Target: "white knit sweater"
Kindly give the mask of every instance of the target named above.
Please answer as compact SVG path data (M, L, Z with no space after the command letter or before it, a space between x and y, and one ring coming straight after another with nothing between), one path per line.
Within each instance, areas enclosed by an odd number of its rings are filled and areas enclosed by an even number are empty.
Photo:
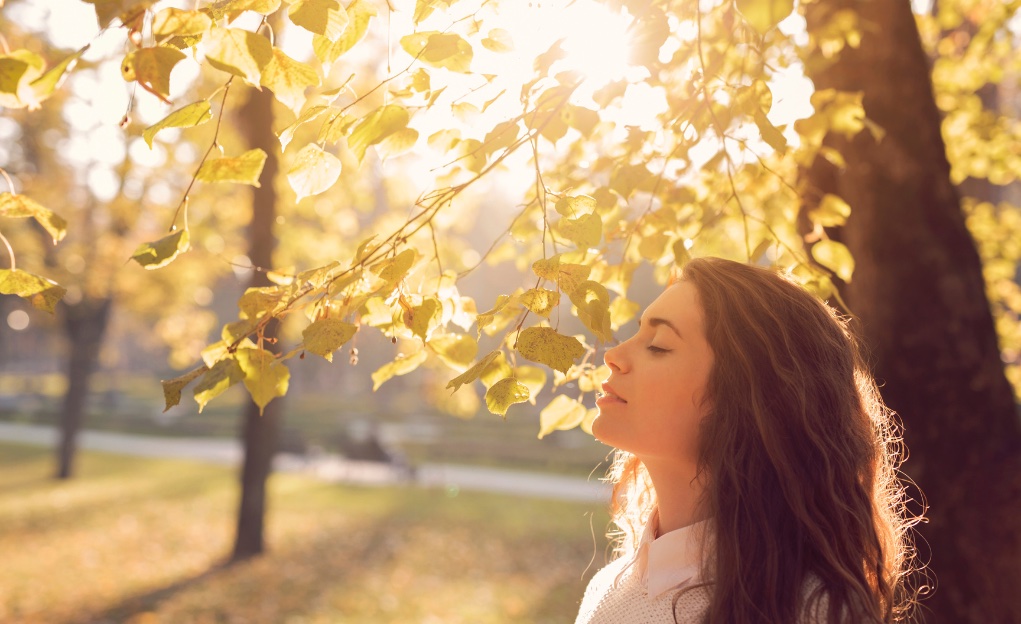
M620 558L601 569L591 580L585 592L575 624L675 624L700 624L709 605L710 597L707 587L698 587L683 592L675 607L674 599L680 589L675 589L651 598L633 561L626 558Z

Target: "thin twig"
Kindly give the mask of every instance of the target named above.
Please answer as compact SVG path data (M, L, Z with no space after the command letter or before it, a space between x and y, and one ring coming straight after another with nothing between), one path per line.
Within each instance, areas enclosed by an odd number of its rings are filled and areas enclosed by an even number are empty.
M8 252L10 260L10 269L12 272L16 270L16 264L14 251L7 238L0 231L0 242L2 242L6 248Z
M185 191L181 201L178 205L171 222L170 231L173 232L176 228L176 223L183 207L187 205L191 191L197 179L198 174L212 151L218 144L218 137L225 109L225 105L230 86L233 79L233 75L222 87L224 92L222 97L220 110L218 114L217 121L212 142L199 163Z

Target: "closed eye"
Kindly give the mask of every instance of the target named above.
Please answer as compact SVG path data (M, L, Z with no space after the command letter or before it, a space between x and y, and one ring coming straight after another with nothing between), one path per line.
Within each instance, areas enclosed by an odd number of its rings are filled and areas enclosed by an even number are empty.
M647 350L655 354L660 354L667 353L671 350L658 347L653 345L648 345Z

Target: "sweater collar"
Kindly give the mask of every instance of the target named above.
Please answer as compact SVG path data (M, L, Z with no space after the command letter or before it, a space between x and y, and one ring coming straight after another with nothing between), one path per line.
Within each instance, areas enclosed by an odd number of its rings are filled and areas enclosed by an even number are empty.
M659 522L658 508L653 510L647 523L636 554L636 568L650 597L655 599L683 584L697 580L699 570L701 541L703 541L707 521L703 520L657 537Z

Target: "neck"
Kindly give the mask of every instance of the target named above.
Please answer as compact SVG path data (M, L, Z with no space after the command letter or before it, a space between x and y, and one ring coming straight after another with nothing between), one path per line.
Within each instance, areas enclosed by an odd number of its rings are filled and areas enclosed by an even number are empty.
M704 488L696 479L696 467L692 465L643 459L656 492L659 512L659 535L687 526L704 519L698 507Z

